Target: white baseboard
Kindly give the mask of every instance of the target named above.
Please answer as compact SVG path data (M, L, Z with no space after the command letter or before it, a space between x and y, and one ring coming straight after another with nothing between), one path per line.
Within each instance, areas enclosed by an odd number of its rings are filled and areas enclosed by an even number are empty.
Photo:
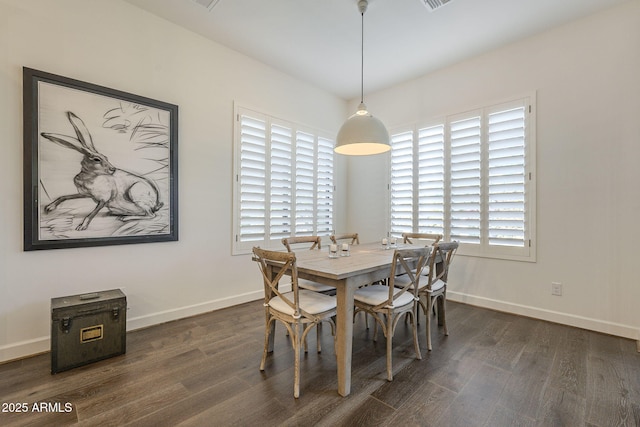
M640 353L640 331L635 327L548 310L455 292L447 291L447 298L454 301L520 315L586 329L631 339L637 341L637 348ZM208 301L201 303L127 319L127 331L130 331L184 318L264 298L261 290L231 297ZM0 347L0 363L35 355L50 351L50 336L45 336Z
M189 317L229 307L264 298L264 291L262 290L229 297L200 303L145 315L132 318L127 318L127 331L131 331L171 321Z
M127 317L127 331L130 331L192 316L264 298L264 292L261 290L216 300L208 301L197 304L131 318ZM0 347L0 363L2 363L43 353L50 351L50 335L45 336L26 341L11 344ZM287 287L283 285L283 290L287 292Z
M0 363L2 363L35 355L50 351L50 338L47 336L11 344L0 347Z
M447 290L447 299L454 301L495 310L510 313L580 328L635 340L640 340L640 331L637 327L580 316L574 315L528 306L461 293ZM638 341L639 350L640 352L640 341Z

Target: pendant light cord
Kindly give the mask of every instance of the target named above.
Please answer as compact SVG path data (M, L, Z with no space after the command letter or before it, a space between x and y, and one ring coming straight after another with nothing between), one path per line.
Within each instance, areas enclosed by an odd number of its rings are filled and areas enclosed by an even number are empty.
M364 76L364 11L362 11L361 14L361 104L365 102L363 101L364 95L363 97L364 90L364 82L363 84Z

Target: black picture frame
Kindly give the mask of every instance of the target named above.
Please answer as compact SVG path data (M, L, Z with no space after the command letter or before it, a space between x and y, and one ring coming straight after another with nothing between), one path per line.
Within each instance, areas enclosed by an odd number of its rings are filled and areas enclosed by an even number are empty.
M23 67L24 231L24 251L174 241L178 241L178 106L168 103L34 69Z

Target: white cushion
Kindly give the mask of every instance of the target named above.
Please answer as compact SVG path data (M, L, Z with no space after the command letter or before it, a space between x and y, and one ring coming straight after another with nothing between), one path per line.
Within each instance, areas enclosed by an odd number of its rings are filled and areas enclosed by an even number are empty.
M410 278L406 275L401 276L396 276L394 280L394 285L400 287L404 287L410 282ZM439 279L432 283L431 292L436 292L442 289L447 284L440 279ZM428 279L422 278L421 276L419 283L419 290L424 291L428 283ZM413 290L413 285L408 288Z
M394 286L402 288L411 282L411 280L407 274L405 274L400 276L396 276L394 279ZM421 282L424 282L423 283L427 281L422 278L421 277ZM412 285L410 289L412 289L414 285Z
M372 285L357 289L354 294L354 299L360 302L373 306L375 306L387 300L388 300L389 291L389 287L385 285ZM412 303L414 299L412 294L405 292L393 302L394 306L399 307ZM400 289L394 289L394 294L400 292Z
M425 265L422 270L421 272L421 276L428 276L429 274L429 267ZM407 273L402 273L395 276L396 278L396 283L398 278L405 277L407 276ZM416 273L416 269L413 269L412 272L414 275L414 277ZM421 282L422 280L424 284L425 279L421 277ZM407 278L405 282L406 283L409 281L408 278Z
M422 270L421 273L421 275L429 276L429 269L428 265L425 265ZM401 276L407 274L403 272L403 273L397 275L396 277ZM413 274L415 275L416 271L416 269L412 269Z
M446 286L446 283L439 279L436 282L432 283L431 291L434 292L438 291L442 289Z
M301 309L311 314L316 314L325 312L336 308L336 297L305 290L299 290L299 304ZM278 311L293 316L294 314L294 309L292 308L278 296L276 296L269 301L269 306ZM294 292L289 292L282 295L293 303L294 299Z
M336 288L331 286L316 282L304 279L298 279L298 284L299 288L311 290L317 292L325 292L335 290Z

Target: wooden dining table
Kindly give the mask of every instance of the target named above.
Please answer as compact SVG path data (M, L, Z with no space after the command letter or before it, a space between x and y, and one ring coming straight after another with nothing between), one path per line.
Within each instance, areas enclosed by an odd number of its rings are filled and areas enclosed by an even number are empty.
M349 395L351 387L351 369L353 330L354 302L354 293L357 288L389 277L395 248L388 248L379 243L371 243L359 245L350 245L350 255L330 259L327 246L320 250L295 250L299 278L308 279L335 287L337 291L336 342L338 393L343 396ZM397 248L419 247L415 245L398 244Z

